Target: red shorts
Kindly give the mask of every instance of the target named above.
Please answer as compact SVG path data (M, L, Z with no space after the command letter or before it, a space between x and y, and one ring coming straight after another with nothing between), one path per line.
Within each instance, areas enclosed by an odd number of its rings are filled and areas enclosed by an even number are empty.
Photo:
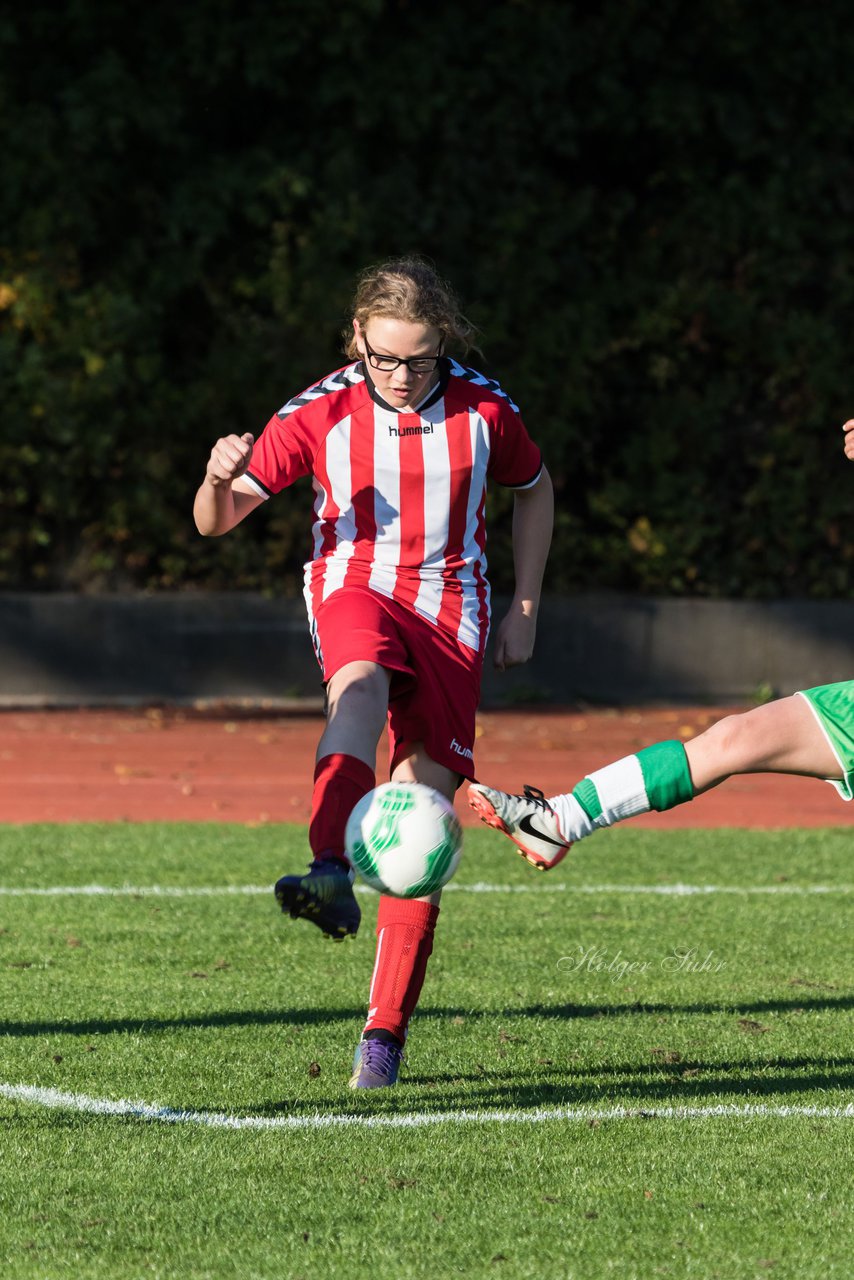
M429 758L466 778L474 778L473 754L476 712L480 693L482 656L407 608L368 589L344 588L336 590L318 609L315 618L316 647L325 683L346 664L356 661L372 661L391 672L388 719L390 751L390 774L415 743L423 742Z

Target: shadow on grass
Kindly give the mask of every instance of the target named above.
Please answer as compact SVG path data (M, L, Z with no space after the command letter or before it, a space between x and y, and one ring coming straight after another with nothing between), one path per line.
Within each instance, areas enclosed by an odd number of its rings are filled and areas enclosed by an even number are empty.
M730 1103L791 1105L793 1095L824 1094L816 1105L835 1106L834 1094L841 1096L838 1105L850 1103L854 1080L854 1058L831 1061L803 1057L754 1062L687 1060L667 1070L658 1065L623 1064L585 1069L540 1067L526 1076L520 1070L417 1074L402 1073L401 1088L342 1097L340 1093L311 1099L310 1109L304 1097L259 1100L252 1108L236 1114L273 1115L304 1114L309 1111L354 1114L412 1115L413 1111L440 1114L450 1111L535 1111L539 1109L584 1107L599 1110L622 1108L633 1111L663 1107L697 1106Z
M517 1072L452 1075L407 1075L406 1083L427 1088L441 1086L443 1106L451 1105L447 1091L463 1086L458 1105L533 1107L586 1103L606 1107L646 1101L683 1105L713 1096L733 1094L759 1101L782 1094L854 1089L854 1058L829 1060L806 1057L742 1062L687 1060L665 1069L658 1065L630 1064L581 1068L538 1069L536 1080L526 1080Z
M704 1073L701 1079L662 1077L651 1079L626 1078L603 1089L600 1083L565 1072L528 1082L518 1073L471 1075L401 1075L401 1087L356 1095L339 1093L307 1098L297 1096L280 1100L266 1099L233 1114L270 1116L314 1113L410 1115L414 1112L443 1114L452 1111L504 1111L521 1112L557 1108L625 1109L629 1110L726 1104L785 1105L806 1094L820 1106L848 1105L854 1085L854 1064L849 1059L836 1074L825 1064L805 1059L792 1061L796 1071L767 1072L767 1064L740 1064L728 1072L725 1064L703 1063L699 1069ZM813 1098L818 1090L824 1095L819 1099Z
M552 1060L534 1058L535 1047L529 1043L527 1060L511 1068L479 1066L476 1070L429 1072L429 1057L422 1052L409 1056L414 1071L405 1068L400 1089L353 1095L344 1089L345 1071L332 1091L257 1100L252 1106L235 1109L228 1100L207 1103L206 1110L224 1110L236 1115L280 1116L330 1112L347 1115L434 1113L453 1111L533 1111L539 1108L571 1107L645 1109L738 1100L742 1104L783 1100L823 1091L822 1105L833 1105L833 1097L854 1089L854 1058L766 1057L741 1060L684 1057L665 1048L644 1051L661 1055L653 1062L555 1064ZM137 1019L38 1020L0 1023L0 1035L11 1037L54 1035L160 1034L184 1029L268 1026L285 1028L347 1023L349 1031L360 1025L365 1010L358 1008L221 1011L195 1016ZM822 998L682 1005L628 1003L607 1005L537 1005L478 1011L441 1007L423 1008L420 1017L443 1020L463 1016L467 1021L490 1020L560 1019L568 1023L583 1018L602 1019L679 1013L740 1015L772 1012L845 1010L854 1007L854 996L827 996ZM656 1041L663 1031L656 1026Z
M336 1023L361 1023L365 1014L364 1005L349 1008L229 1010L172 1017L124 1018L91 1018L79 1020L48 1019L11 1021L0 1021L0 1034L19 1037L57 1034L88 1035L135 1033L156 1033L178 1029L197 1029L268 1025L308 1027ZM683 1004L643 1002L567 1004L538 1004L494 1009L424 1006L419 1007L419 1018L511 1019L522 1018L566 1020L620 1018L627 1016L690 1014L752 1014L776 1012L838 1011L854 1009L854 995L824 997L714 1002Z

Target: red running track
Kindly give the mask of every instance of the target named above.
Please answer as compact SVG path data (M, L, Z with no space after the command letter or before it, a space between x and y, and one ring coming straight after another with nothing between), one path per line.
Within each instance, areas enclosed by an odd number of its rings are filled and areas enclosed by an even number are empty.
M323 724L320 714L151 709L0 711L0 822L135 821L223 821L249 823L308 820L314 752ZM479 715L476 759L479 779L506 790L519 790L524 782L538 785L548 795L571 789L582 775L655 740L690 737L736 707L664 709L489 711ZM663 828L739 826L772 828L854 824L854 804L843 804L833 788L817 780L754 774L733 779L689 804L662 815L650 814L635 820L636 825ZM464 800L462 789L457 806L464 823L476 822ZM385 742L378 755L378 779L386 777Z

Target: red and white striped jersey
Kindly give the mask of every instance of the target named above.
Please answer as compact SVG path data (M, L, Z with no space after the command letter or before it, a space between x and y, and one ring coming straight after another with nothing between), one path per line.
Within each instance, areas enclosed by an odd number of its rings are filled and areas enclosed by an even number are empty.
M489 589L486 577L484 508L487 478L516 489L533 486L542 469L541 452L531 440L516 407L496 382L450 359L442 359L440 380L414 412L394 410L381 399L360 361L338 370L286 403L271 419L255 445L246 481L264 499L282 490L301 476L312 475L314 491L313 553L305 566L305 597L311 624L319 605L340 587L359 585L394 599L480 652L484 649L489 627Z

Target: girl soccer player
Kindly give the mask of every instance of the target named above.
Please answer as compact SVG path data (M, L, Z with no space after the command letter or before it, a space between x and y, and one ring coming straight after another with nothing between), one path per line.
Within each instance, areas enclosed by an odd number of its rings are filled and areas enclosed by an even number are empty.
M468 800L483 822L509 835L527 861L546 871L561 861L572 844L597 830L652 809L662 812L689 800L733 775L763 772L797 774L831 781L846 801L854 798L854 679L807 690L741 714L726 717L683 745L678 740L657 743L586 776L572 791L546 799L538 788L526 787L522 795L513 795L475 783L469 789ZM843 424L845 455L854 462L854 421Z
M290 400L272 417L257 442L251 434L222 437L215 444L193 506L196 525L203 535L222 535L302 475L314 477L313 552L305 567L304 593L312 638L326 688L327 720L316 754L309 842L313 858L306 874L282 876L274 888L282 911L308 920L334 939L357 933L360 918L344 843L346 820L358 800L375 786L376 747L384 723L388 723L391 779L423 782L452 799L462 779L472 779L475 721L490 615L485 553L484 507L487 478L514 489L513 547L515 590L510 609L497 630L493 661L500 670L528 661L533 649L537 612L553 517L552 484L516 406L499 385L446 353L450 347L468 351L472 333L448 285L419 258L401 258L368 270L359 281L344 342L350 362ZM351 1087L372 1088L395 1084L410 1020L424 980L439 909L439 895L414 901L381 896L367 1021L356 1052Z

